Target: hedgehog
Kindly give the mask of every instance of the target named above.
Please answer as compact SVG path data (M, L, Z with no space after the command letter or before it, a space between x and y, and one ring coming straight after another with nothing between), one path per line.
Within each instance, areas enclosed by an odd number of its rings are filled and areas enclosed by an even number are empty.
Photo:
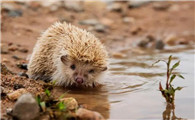
M88 86L93 87L99 85L100 78L107 69L107 63L108 55L104 45L101 42L101 41L92 34L83 29L77 27L73 25L69 24L65 22L64 23L56 22L47 29L39 38L36 43L29 61L27 74L28 74L30 78L37 80L37 79L54 82L58 86L74 86L72 85L81 86Z

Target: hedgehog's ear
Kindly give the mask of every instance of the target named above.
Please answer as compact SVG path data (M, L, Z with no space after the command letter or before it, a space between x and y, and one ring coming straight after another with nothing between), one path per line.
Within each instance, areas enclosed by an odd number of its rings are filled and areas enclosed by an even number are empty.
M106 71L107 70L107 66L101 68L102 71Z
M65 65L67 63L68 59L68 55L64 55L62 57L61 55L61 60Z

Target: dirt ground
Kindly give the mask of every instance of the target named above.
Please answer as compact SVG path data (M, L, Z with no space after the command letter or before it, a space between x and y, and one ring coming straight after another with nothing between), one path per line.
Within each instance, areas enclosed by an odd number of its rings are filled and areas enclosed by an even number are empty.
M170 35L175 35L177 39L177 44L194 44L194 25L195 21L194 16L194 2L153 2L134 8L128 8L127 2L118 2L122 7L118 10L108 10L106 5L102 3L96 2L88 2L83 4L84 11L79 12L70 10L60 7L58 9L54 10L49 7L44 7L38 2L25 3L13 2L8 3L16 9L22 11L22 15L14 17L8 14L10 10L5 9L1 8L1 63L5 64L9 70L16 74L14 75L5 75L1 74L1 86L9 92L15 91L14 86L21 83L26 90L32 93L42 92L42 83L29 79L25 77L18 76L18 73L27 71L16 66L19 63L28 63L27 57L29 58L37 39L43 31L47 29L50 25L57 21L65 21L70 23L81 28L87 29L98 37L105 45L111 56L121 50L126 48L137 49L137 43L148 35L153 37L156 40L160 40L164 41L167 47L166 41L166 37ZM101 31L91 29L95 26L93 26L80 24L80 21L88 19L95 19L105 26L104 30L99 30ZM14 102L5 97L1 101L1 113L5 113L5 110L13 106ZM125 18L127 19L125 22Z

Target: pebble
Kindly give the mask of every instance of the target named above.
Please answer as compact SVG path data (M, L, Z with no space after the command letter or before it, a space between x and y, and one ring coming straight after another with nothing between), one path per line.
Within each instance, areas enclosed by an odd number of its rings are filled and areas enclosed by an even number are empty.
M25 87L21 84L14 84L14 88L13 86L14 90L16 90L22 88L23 88Z
M14 58L16 60L20 60L21 58L15 55L13 55L12 58Z
M122 11L122 7L120 3L117 3L115 2L113 3L108 6L108 10L112 11L121 12Z
M97 24L96 26L95 24L94 30L98 32L105 32L106 28L105 26L101 24Z
M29 78L27 74L23 72L18 73L19 76L23 76L27 78Z
M135 19L132 17L124 17L123 20L124 23L135 23Z
M153 5L153 9L162 11L167 10L170 6L170 4L160 3L156 2L158 3L154 3Z
M115 22L113 20L106 18L102 18L101 20L100 18L100 22L104 25L106 26L110 26Z
M12 10L8 12L8 16L13 17L17 17L22 16L23 12L20 10Z
M166 44L171 45L175 45L178 39L176 36L177 35L171 34L167 36L164 41L165 41Z
M8 46L4 44L1 44L1 52L2 54L6 54L10 51L8 51Z
M20 48L19 51L23 53L27 53L28 51L28 49L24 48Z
M22 94L27 93L26 89L22 88L20 89L19 89L15 91L14 91L11 93L7 94L8 98L13 101L18 99Z
M141 40L138 44L138 46L143 48L147 48L147 46L149 43L149 41L144 39L145 40Z
M6 11L10 11L15 9L15 8L12 4L6 3L2 3L1 9Z
M162 40L158 40L157 42L156 40L156 44L155 48L161 50L163 49L165 45L163 41Z
M133 1L129 1L128 6L128 8L137 8L147 4L151 2L150 0L144 1L139 1L131 0Z
M19 67L20 69L29 70L27 68L27 64L23 64L19 63L18 65L17 63L17 67Z
M9 46L8 50L10 51L14 51L18 50L18 46L16 45L13 45Z
M76 112L77 117L78 115L79 120L106 120L104 118L100 113L93 111L88 110L83 108L79 108Z
M142 28L140 27L136 27L132 29L131 32L133 35L137 35L141 30L142 32Z
M116 52L111 54L113 55L112 56L115 58L126 58L128 56L122 53Z
M0 86L1 99L7 95L7 92L4 87Z
M84 11L83 5L83 1L63 1L66 3L64 5L66 9L71 10L78 12L80 12Z
M7 67L6 65L1 63L0 65L1 67L1 74L7 75L8 74L13 74Z
M76 110L78 107L78 103L75 98L70 97L68 98L63 98L59 100L62 101L67 105L67 109L70 110Z
M87 20L80 21L79 24L84 25L90 25L94 26L100 23L99 22L97 19L85 19Z
M35 118L39 115L39 107L37 102L33 96L29 93L25 94L23 94L17 101L14 106L12 115L20 120L31 120Z

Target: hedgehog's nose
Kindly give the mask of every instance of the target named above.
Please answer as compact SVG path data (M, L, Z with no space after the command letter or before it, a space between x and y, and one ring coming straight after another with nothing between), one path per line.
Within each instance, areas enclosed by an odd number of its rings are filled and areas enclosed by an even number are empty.
M79 84L82 84L84 80L82 80L84 79L80 77L76 77L75 81Z

